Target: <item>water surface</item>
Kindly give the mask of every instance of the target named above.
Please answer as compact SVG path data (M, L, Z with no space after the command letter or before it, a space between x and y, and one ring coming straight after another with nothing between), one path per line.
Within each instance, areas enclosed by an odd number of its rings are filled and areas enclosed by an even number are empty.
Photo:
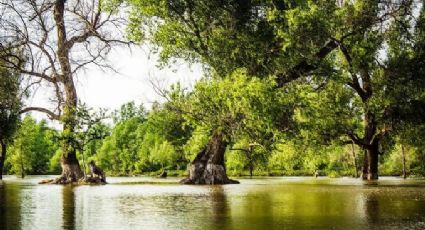
M357 179L343 178L338 179L290 177L266 177L251 179L240 179L241 184L220 186L193 186L176 184L178 179L154 179L145 177L123 178L108 178L109 184L100 186L80 186L38 185L37 182L47 177L29 177L23 180L8 175L0 185L0 229L114 229L246 229L420 229L425 229L425 180L403 180L396 178L382 178L377 182L367 183Z

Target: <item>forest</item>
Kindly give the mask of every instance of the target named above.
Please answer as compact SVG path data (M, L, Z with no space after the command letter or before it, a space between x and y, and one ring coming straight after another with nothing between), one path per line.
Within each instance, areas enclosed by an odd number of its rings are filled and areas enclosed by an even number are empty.
M194 0L162 0L64 1L1 0L0 25L0 174L31 175L61 175L51 183L65 184L80 181L89 171L86 163L93 161L110 176L158 175L165 171L171 176L186 177L180 182L188 184L225 184L238 182L228 177L249 176L297 176L360 177L365 180L376 180L380 176L425 177L425 9L422 1L410 0L379 1L367 0L346 1L308 0L232 0L226 1ZM80 100L75 83L85 67L91 64L107 70L115 67L105 59L114 47L129 48L147 43L160 58L158 65L165 67L179 61L203 65L203 76L189 89L177 83L168 88L153 87L164 100L149 107L129 101L114 111L90 107ZM40 85L54 93L50 107L37 107L27 104L27 100ZM39 111L61 124L62 128L52 128L46 120L38 121L26 113Z

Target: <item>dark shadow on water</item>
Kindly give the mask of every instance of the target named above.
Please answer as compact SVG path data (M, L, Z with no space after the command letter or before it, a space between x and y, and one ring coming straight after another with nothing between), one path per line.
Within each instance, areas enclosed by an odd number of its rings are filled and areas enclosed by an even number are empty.
M74 186L70 185L65 185L67 186L63 186L62 193L62 198L63 212L62 216L63 220L63 229L70 230L76 229L75 228L75 201Z
M379 222L381 214L380 212L381 204L380 206L380 201L377 196L376 193L371 193L367 195L365 195L365 205L364 210L367 222L371 225L375 225Z
M212 223L219 225L216 227L220 227L218 226L224 227L228 225L231 220L232 219L228 218L230 210L229 203L228 205L226 194L223 187L220 185L216 185L218 186L212 186L210 189L210 197L212 216Z
M7 184L1 180L0 185L0 229L21 229L21 222L20 218L21 214L21 200L19 187L13 184Z

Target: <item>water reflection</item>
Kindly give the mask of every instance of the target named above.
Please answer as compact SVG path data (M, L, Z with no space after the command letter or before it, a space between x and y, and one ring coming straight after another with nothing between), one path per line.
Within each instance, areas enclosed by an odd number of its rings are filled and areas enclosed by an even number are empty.
M365 219L367 225L378 226L390 226L394 229L424 229L425 225L424 219L425 207L424 190L413 187L407 187L403 188L395 187L389 188L377 188L369 189L362 194L363 198L363 203L365 215Z
M241 180L242 184L221 186L185 186L174 184L123 184L118 183L101 186L71 186L37 185L32 181L8 180L0 183L0 229L152 229L324 229L425 229L425 185L421 182L413 183L411 180L407 186L391 179L380 184L370 186L357 181L331 180L314 180L297 178L288 180Z
M4 182L0 181L0 229L15 229L13 228L19 229L21 228L20 221L20 206L16 204L20 204L19 187L17 186L6 186Z
M67 186L63 186L62 191L62 210L63 210L62 214L62 218L63 222L62 225L63 229L74 229L75 221L75 203L74 186L68 185Z
M228 219L228 204L224 190L221 186L192 186L170 185L109 185L105 186L82 186L75 188L76 224L76 229L90 229L94 223L98 229L138 229L142 226L147 229L217 229L218 226L224 226Z

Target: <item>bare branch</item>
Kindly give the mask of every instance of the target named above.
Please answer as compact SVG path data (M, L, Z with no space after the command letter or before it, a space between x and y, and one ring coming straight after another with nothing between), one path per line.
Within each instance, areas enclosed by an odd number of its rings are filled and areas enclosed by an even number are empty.
M48 115L49 119L55 120L59 120L60 119L60 115L53 112L45 108L39 107L27 107L23 109L18 113L21 114L32 111L36 111L44 113Z

